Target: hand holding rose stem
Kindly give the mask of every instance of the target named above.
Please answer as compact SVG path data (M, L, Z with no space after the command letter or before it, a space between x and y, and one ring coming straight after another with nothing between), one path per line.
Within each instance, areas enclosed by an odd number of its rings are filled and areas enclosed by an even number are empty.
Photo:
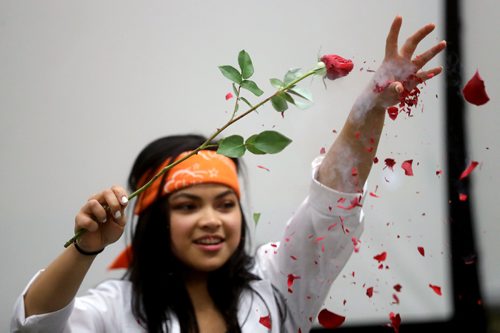
M275 109L280 112L284 112L288 107L287 102L297 105L300 101L290 95L292 94L311 102L311 96L306 90L297 88L296 84L310 76L315 75L324 76L327 72L324 61L325 57L311 70L302 75L298 69L288 71L283 81L276 79L271 79L271 83L278 88L276 92L255 105L251 105L246 99L240 96L241 86L258 96L263 93L253 81L247 79L253 75L253 67L250 57L246 51L242 50L239 54L238 60L241 72L231 66L220 66L221 73L232 81L236 99L234 109L230 120L216 131L202 144L184 157L168 165L161 170L142 186L127 197L129 201L144 192L152 183L173 167L194 155L201 150L215 146L211 142L227 128L270 101ZM256 154L277 153L287 146L292 141L277 132L267 131L249 138L247 142L243 142L243 138L237 135L231 136L221 140L218 146L218 152L229 157L241 157L246 150ZM79 229L72 238L65 243L63 247L68 247L86 232L86 229ZM352 62L335 55L342 61L344 74L336 77L347 75L352 67ZM240 100L247 104L250 108L236 117ZM350 64L350 69L345 71L345 63ZM333 65L329 64L330 70L335 70ZM239 85L237 88L235 83Z

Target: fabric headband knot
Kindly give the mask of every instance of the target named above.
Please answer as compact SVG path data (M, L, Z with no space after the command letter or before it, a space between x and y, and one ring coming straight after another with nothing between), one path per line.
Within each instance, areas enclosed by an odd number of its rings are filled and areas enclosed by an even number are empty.
M231 159L212 150L201 150L175 166L168 171L168 176L164 183L163 187L160 191L160 186L162 186L162 177L160 177L153 182L150 187L141 194L138 199L135 208L134 213L138 215L140 214L159 198L176 191L193 185L205 183L213 183L225 185L233 189L239 199L240 197L240 191L236 165ZM155 174L170 164L170 157L158 167ZM192 151L188 151L180 154L175 161L181 160ZM147 180L148 175L144 175L138 184L144 184Z

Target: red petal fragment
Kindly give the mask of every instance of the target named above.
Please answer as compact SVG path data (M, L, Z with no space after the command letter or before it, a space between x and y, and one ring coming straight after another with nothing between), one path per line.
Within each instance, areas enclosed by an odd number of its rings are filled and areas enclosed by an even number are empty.
M402 287L400 284L395 284L393 288L398 292L400 292Z
M384 161L386 166L387 167L391 169L392 171L395 164L396 163L394 159L390 158L386 158Z
M366 294L370 299L373 295L373 287L368 287L370 288L367 288Z
M325 65L327 73L326 72L326 77L331 80L334 80L341 77L348 75L354 66L353 62L338 55L331 54L329 55L323 55L320 59Z
M466 101L472 104L479 106L484 104L488 102L489 98L486 92L484 82L479 74L477 69L472 78L467 82L462 91L464 97Z
M226 101L232 98L233 96L234 95L230 92L225 95L225 99Z
M327 310L328 309L323 309L319 312L318 317L318 321L323 327L331 329L332 328L336 328L343 324L345 320L345 317L334 313Z
M461 193L459 193L459 200L462 201L466 201L468 197L467 194Z
M399 330L401 321L400 314L395 314L392 312L390 312L389 317L391 322L390 326L394 329L395 333L399 333Z
M261 324L267 328L267 329L271 329L271 319L269 315L261 317L260 316L259 323Z
M394 301L393 304L399 304L400 302L399 297L395 294L392 295Z
M379 162L377 161L379 161L377 157L374 157L373 162L375 164Z
M466 177L476 168L479 163L480 162L475 161L471 161L471 162L467 168L463 171L459 178L459 180L461 180Z
M387 108L387 112L390 119L395 120L397 118L399 111L399 109L397 107L393 106Z
M271 170L261 165L257 165L257 167L263 169L267 171L269 171Z
M289 273L287 282L288 288L288 292L291 293L293 292L292 288L293 284L296 279L300 279L300 276L294 275Z
M378 198L380 197L373 192L369 192L369 195L376 198Z
M441 296L442 294L441 287L436 285L429 284L429 286L437 295Z
M387 256L387 254L385 251L373 257L376 260L380 263L386 260Z
M405 175L409 176L413 176L412 163L413 160L407 160L403 162L401 167L404 169L405 173Z
M420 246L417 248L419 253L423 256L425 257L425 251L423 247Z
M437 170L436 173L436 175L441 175L443 172L443 170L439 169L441 170Z

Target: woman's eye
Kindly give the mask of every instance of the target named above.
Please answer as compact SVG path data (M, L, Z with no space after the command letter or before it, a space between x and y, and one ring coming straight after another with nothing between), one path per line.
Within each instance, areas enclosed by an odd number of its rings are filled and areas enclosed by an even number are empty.
M236 208L236 202L232 201L225 201L221 203L219 207L223 210L229 210L234 208L235 206Z
M172 210L180 211L185 212L191 211L196 209L196 205L191 203L184 203L180 204L175 204L172 206Z

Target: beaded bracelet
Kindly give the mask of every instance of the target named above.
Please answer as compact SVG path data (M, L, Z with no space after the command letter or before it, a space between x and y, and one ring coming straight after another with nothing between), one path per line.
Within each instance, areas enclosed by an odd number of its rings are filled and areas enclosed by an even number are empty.
M90 252L88 251L83 250L78 244L76 240L73 242L75 248L80 254L88 256L94 256L100 253L105 249L103 248L99 250Z

